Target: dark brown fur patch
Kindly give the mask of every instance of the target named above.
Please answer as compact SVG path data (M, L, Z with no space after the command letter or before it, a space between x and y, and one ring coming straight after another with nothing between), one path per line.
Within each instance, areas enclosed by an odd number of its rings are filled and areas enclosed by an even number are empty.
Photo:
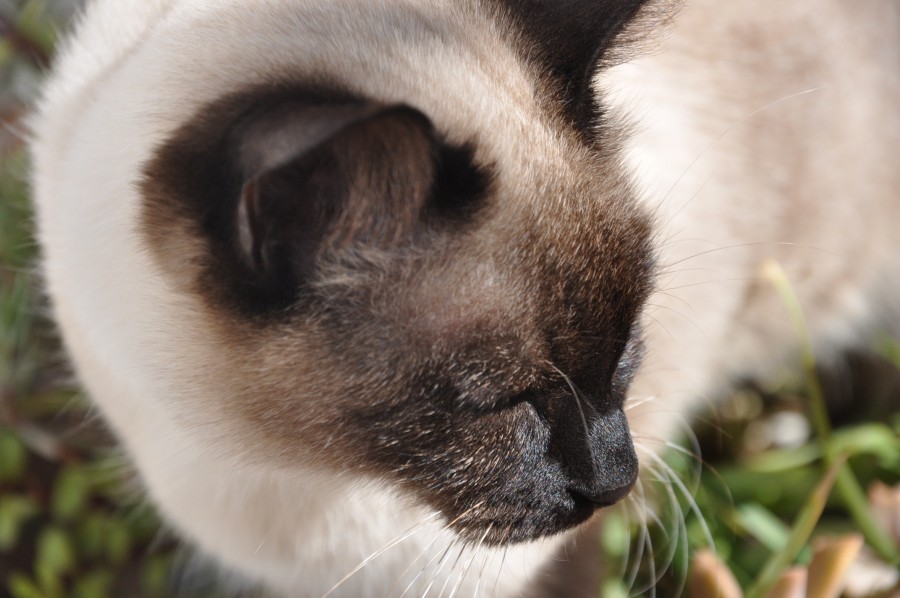
M636 459L622 409L628 384L640 358L640 332L635 325L652 285L654 270L651 220L638 209L618 167L616 137L569 145L571 129L559 135L569 162L564 172L536 161L527 172L533 183L514 194L491 176L491 166L473 162L479 147L448 145L426 115L409 108L293 84L280 90L255 88L205 107L161 145L145 170L143 235L161 268L219 324L219 410L240 422L240 445L259 460L277 459L285 468L296 462L378 476L441 511L463 537L497 543L527 540L569 529L627 492L637 473ZM359 106L365 114L308 143L300 139L292 157L269 165L240 153L247 129L287 105L301 110L324 105ZM249 243L234 223L244 201Z
M199 277L181 282L208 300L236 308L246 316L262 316L281 312L299 299L322 254L351 249L357 243L385 249L400 246L431 229L456 226L473 216L490 182L489 169L474 164L472 150L439 141L428 118L409 107L372 104L339 91L299 88L289 90L258 88L230 96L204 109L160 148L155 159L146 167L143 185L145 197L144 232L164 268L176 264L171 274L183 280L185 256L193 255L202 272ZM349 107L359 113L313 147L302 146L298 155L261 173L241 162L243 132L259 117L288 105L314 113L315 107ZM252 248L242 248L238 220L243 201L253 222L248 225Z

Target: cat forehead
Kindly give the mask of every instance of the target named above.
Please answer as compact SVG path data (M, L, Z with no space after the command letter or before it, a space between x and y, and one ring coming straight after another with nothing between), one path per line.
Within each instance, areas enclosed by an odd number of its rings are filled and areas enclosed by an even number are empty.
M248 13L244 1L224 0L214 3L182 3L154 28L121 77L121 88L142 99L134 104L142 119L164 137L223 97L250 88L309 85L344 89L352 95L385 103L405 103L426 113L444 132L467 138L452 141L468 141L476 131L490 130L503 139L528 130L533 133L541 111L534 103L535 83L512 46L498 35L497 21L464 9L460 3L400 2L393 0L347 0L326 3L298 2L287 3L259 2L259 9Z
M605 167L552 108L539 69L521 54L524 34L514 21L532 21L553 12L561 22L572 21L577 2L553 7L537 1L514 6L493 0L448 3L344 0L326 4L309 2L281 3L259 1L260 9L248 14L242 2L223 0L217 4L193 3L180 5L154 30L144 47L153 47L153 53L138 51L117 84L137 105L139 127L148 122L160 127L151 133L132 136L139 142L150 139L144 164L172 148L213 157L215 142L257 97L260 106L273 106L272 97L302 96L312 90L324 102L366 101L384 105L406 105L425 114L446 143L474 148L475 163L491 170L498 205L506 217L494 220L512 222L525 205L533 215L562 209L570 213L582 203L621 193L617 182L599 170L616 168L612 160ZM565 218L548 217L547 228ZM232 98L241 98L232 109L227 106ZM567 231L556 231L554 235L565 238ZM155 187L150 176L145 190Z
M547 82L547 74L573 75L595 58L592 48L604 42L603 37L621 29L621 21L641 3L619 0L603 2L559 2L488 0L454 2L377 0L343 0L329 3L260 1L258 9L249 14L243 1L223 0L215 3L190 2L177 5L151 33L145 47L153 47L152 54L137 52L129 83L143 89L148 120L164 116L163 128L183 121L221 97L247 87L310 82L337 86L359 96L387 103L406 103L426 113L452 142L464 143L480 132L496 140L497 152L515 152L514 160L523 158L518 148L541 146L545 159L552 154L562 128L545 101L555 92ZM560 80L555 91L573 89L572 85ZM572 98L561 97L562 104L572 105ZM607 23L607 33L600 27L590 23Z

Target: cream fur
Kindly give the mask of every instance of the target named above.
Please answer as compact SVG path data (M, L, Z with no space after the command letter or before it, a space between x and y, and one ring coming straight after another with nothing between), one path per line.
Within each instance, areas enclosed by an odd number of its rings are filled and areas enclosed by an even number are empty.
M183 397L216 405L208 377L192 375L215 361L202 309L175 293L135 234L139 198L135 182L152 149L201 106L233 90L293 73L327 72L368 97L409 103L429 115L443 133L464 140L474 135L497 164L502 186L529 185L528 166L539 161L565 170L561 143L534 103L533 80L486 19L436 0L291 0L102 0L92 3L61 54L34 121L34 185L49 294L75 368L134 461L153 500L176 529L228 568L291 595L320 596L370 555L427 518L421 529L341 584L336 596L378 596L438 589L459 584L458 595L514 596L527 589L530 576L559 543L558 539L510 549L505 555L486 550L463 578L462 567L437 571L437 558L452 541L439 520L381 485L305 468L284 471L244 462L222 434L214 407L201 416L184 412ZM682 13L655 53L605 72L596 82L614 109L635 126L627 155L637 183L658 215L665 273L647 320L649 359L634 385L634 397L658 397L630 414L637 437L672 436L672 414L685 415L737 374L764 375L780 365L795 343L789 320L758 270L764 258L776 257L794 278L821 347L850 343L897 307L898 272L893 233L900 216L896 162L900 124L893 116L900 101L900 63L886 48L896 48L900 10L886 0L822 1L810 15L799 5L768 0L695 1ZM394 36L390 14L416 21L408 37ZM468 566L473 553L467 549L458 561Z

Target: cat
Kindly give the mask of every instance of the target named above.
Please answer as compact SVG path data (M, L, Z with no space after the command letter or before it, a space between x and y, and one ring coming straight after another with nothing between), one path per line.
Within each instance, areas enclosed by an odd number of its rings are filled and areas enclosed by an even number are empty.
M333 0L97 0L89 4L57 59L32 122L33 185L47 291L75 370L137 469L149 496L175 531L244 582L290 596L480 595L594 595L598 570L590 537L597 512L623 499L689 414L742 377L764 378L791 358L798 336L761 266L777 262L797 289L816 347L824 357L897 322L900 280L893 233L900 216L900 171L895 164L900 138L900 5L884 0L785 3L772 0L590 0Z

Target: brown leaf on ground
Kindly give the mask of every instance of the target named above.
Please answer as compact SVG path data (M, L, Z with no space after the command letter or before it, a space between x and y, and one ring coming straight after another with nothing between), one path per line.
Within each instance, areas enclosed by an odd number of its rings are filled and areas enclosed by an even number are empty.
M743 593L733 574L717 555L708 550L702 550L694 557L689 582L689 595L694 598L743 598Z
M810 573L808 593L809 598L837 598L843 590L852 564L856 559L864 543L863 536L857 533L845 536L833 538L819 538L813 543L814 557L809 569Z
M871 510L875 518L894 540L896 544L900 547L900 485L891 487L877 480L869 488L868 496Z
M776 585L767 596L767 598L807 598L807 586L809 573L807 569L802 567L795 567L786 571L781 577Z

